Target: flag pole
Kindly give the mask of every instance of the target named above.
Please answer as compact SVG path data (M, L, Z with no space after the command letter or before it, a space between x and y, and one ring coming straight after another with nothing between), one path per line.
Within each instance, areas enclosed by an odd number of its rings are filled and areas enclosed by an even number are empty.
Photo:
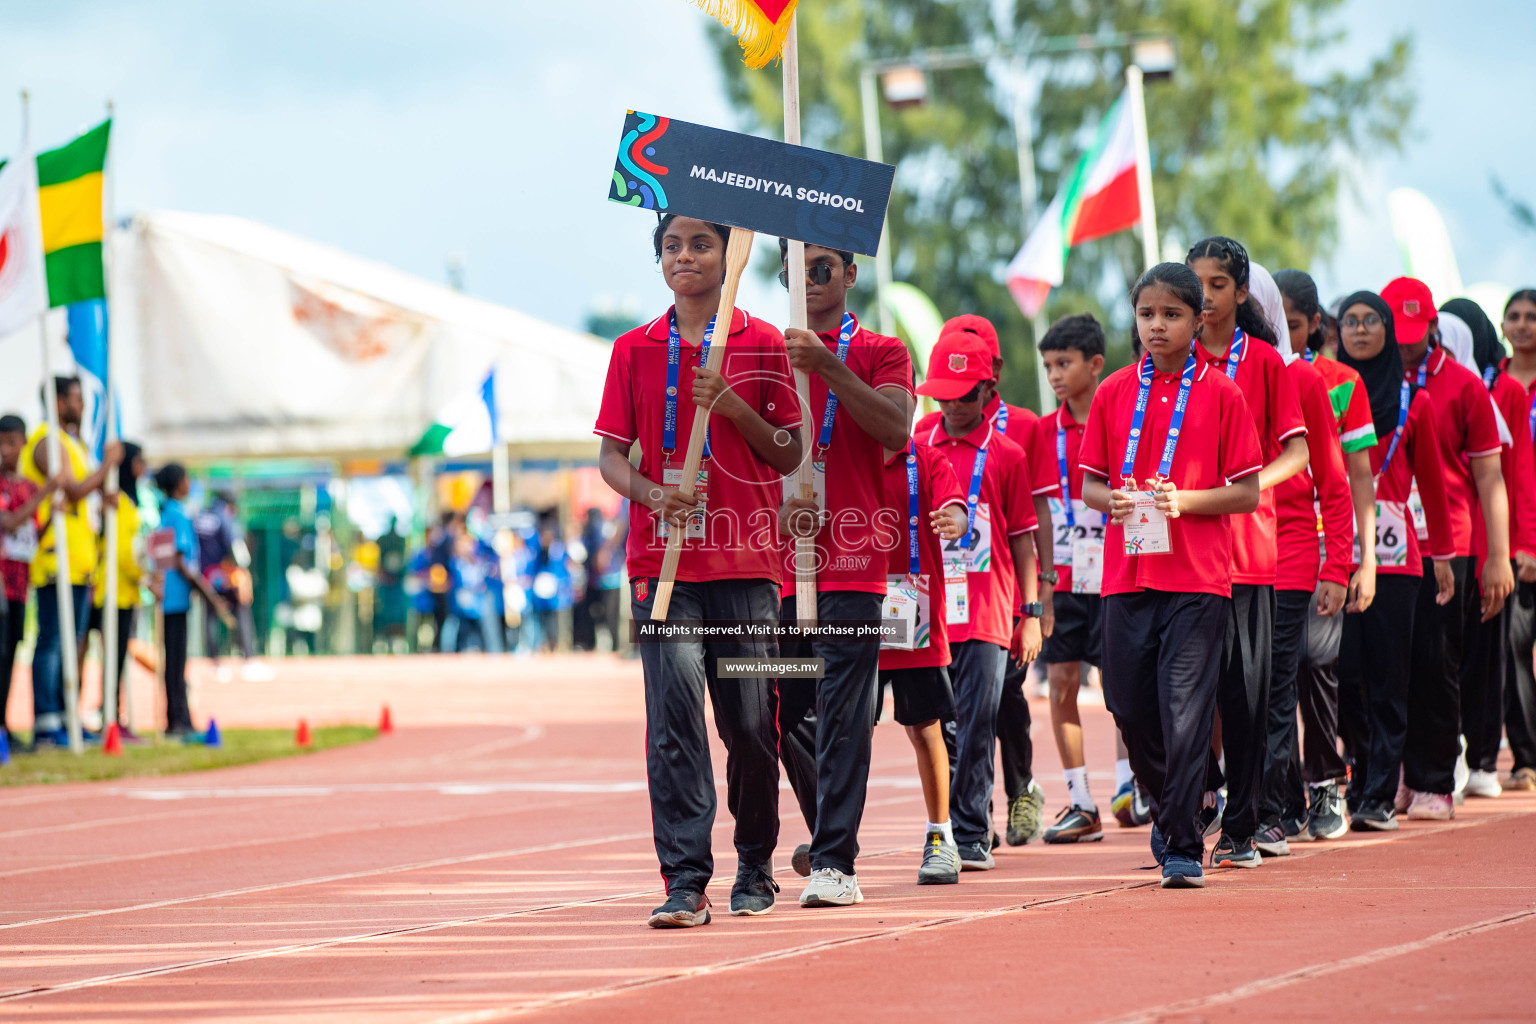
M816 547L815 537L796 537L793 563L796 577L796 618L803 629L814 628L817 622ZM784 136L786 144L801 144L797 32L798 13L791 18L782 56L783 84ZM797 369L794 376L801 414L802 458L795 474L799 498L814 501L814 471L811 464L814 440L810 402L810 388L807 373ZM790 299L789 327L802 330L808 329L804 241L789 239L787 249L786 262Z
M102 660L103 667L102 688L103 739L109 726L118 721L119 677L121 667L118 662L119 620L117 602L119 542L117 526L120 491L110 473L103 490L103 529L105 545L101 632L103 645ZM103 334L106 340L106 374L103 413L105 417L105 443L108 448L119 440L116 420L114 343L112 337L112 307L110 301L112 287L113 213L109 136L103 191ZM109 100L106 105L109 123L114 116L114 104Z
M1128 99L1130 103L1135 144L1138 190L1144 269L1149 269L1159 262L1158 236L1152 186L1149 139L1144 98L1143 73L1140 67L1133 63L1127 66L1125 73Z

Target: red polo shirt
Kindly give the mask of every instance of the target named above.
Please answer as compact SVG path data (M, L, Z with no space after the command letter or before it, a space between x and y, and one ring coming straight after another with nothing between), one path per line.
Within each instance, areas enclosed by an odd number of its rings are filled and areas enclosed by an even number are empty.
M1381 472L1386 453L1391 444L1392 432L1380 438L1370 452L1372 474L1377 475L1376 494L1378 504L1391 502L1406 505L1412 484L1416 482L1425 514L1429 551L1422 550L1406 508L1398 511L1409 525L1405 532L1407 543L1406 563L1400 566L1384 564L1378 551L1378 574L1423 575L1422 558L1445 559L1453 557L1452 524L1442 472L1438 426L1441 420L1436 404L1424 388L1413 394L1402 442L1385 474Z
M1125 555L1123 526L1111 524L1106 529L1102 594L1108 596L1148 589L1168 592L1207 593L1230 598L1233 579L1233 531L1228 521L1242 516L1184 514L1169 521L1171 551L1155 555ZM1169 479L1181 490L1213 489L1260 471L1265 461L1241 390L1218 369L1202 361L1192 385ZM1118 488L1138 391L1138 363L1110 374L1095 395L1083 436L1080 454L1081 468ZM1133 473L1139 486L1156 475L1180 384L1180 374L1154 371Z
M917 443L914 448L917 457L919 518L917 525L920 573L927 577L929 589L929 645L913 651L881 650L878 667L882 670L945 666L950 663L942 558L942 541L932 528L928 513L952 504L965 505L965 496L948 459L937 449L924 443ZM899 451L884 465L885 499L891 509L899 510L892 533L896 541L891 551L887 572L892 575L905 575L910 571L909 540L906 524L908 507L907 451Z
M1051 484L1035 492L1060 500L1064 497L1061 493L1058 433L1065 442L1066 465L1071 499L1081 499L1083 475L1080 454L1085 426L1074 419L1067 404L1041 418L1036 430L1036 444L1030 455L1031 467L1044 464L1050 472ZM1070 593L1072 582L1071 559L1057 559L1055 567L1061 577L1053 590L1057 593ZM1070 528L1064 517L1052 521L1053 539L1067 537ZM1094 524L1102 521L1103 514L1093 510L1087 510ZM1084 525L1079 519L1078 529Z
M1012 638L1013 616L1019 592L1009 539L1037 529L1027 456L1021 447L996 431L987 419L966 437L948 437L941 420L922 439L947 456L961 490L968 495L975 462L982 447L989 449L979 492L978 530L982 506L990 518L991 569L967 573L969 622L948 624L948 641L982 640L1007 648Z
M691 582L731 579L781 580L777 513L782 497L781 475L757 455L728 418L711 415L706 537L684 540L676 579ZM679 372L675 451L668 457L662 451L670 311L645 326L631 331L615 340L595 432L631 445L638 440L643 450L638 472L658 485L664 483L664 467L682 467L693 425L692 381L699 362L699 349L685 342ZM790 430L799 427L799 406L782 337L776 328L737 309L733 318L723 364L724 375L736 393L771 424ZM627 546L628 572L631 578L658 576L667 542L657 534L657 516L639 501L632 501Z
M1348 586L1354 531L1353 509L1336 414L1325 379L1313 365L1298 358L1285 367L1299 397L1309 444L1309 468L1274 487L1278 529L1277 535L1278 557L1275 582L1276 589L1312 591L1320 580ZM1327 560L1319 567L1318 519L1320 510L1327 553ZM1360 388L1352 397L1364 404ZM1370 424L1368 404L1363 413Z
M1449 356L1443 348L1435 347L1426 355L1427 374L1426 389L1433 400L1455 556L1473 555L1474 520L1480 517L1480 506L1470 467L1471 458L1500 454L1502 449L1491 399L1478 376ZM1406 375L1412 382L1418 378L1416 370Z
M1007 420L1004 435L1024 450L1030 462L1031 472L1031 490L1035 493L1044 493L1052 485L1054 472L1050 464L1040 464L1033 457L1037 428L1040 417L1029 408L1003 404L995 394L992 402L984 408L983 413L989 423L996 425L1005 406L1007 410ZM914 428L914 437L925 438L940 422L942 413L934 412L921 418Z
M1306 434L1306 426L1292 379L1285 372L1285 362L1275 347L1257 338L1247 337L1233 379L1243 394L1260 442L1262 459L1266 465L1279 456L1282 446L1290 437ZM1275 584L1278 547L1275 499L1272 489L1261 492L1259 507L1253 514L1231 517L1234 552L1233 583L1256 585ZM1230 348L1217 358L1197 341L1195 353L1225 376Z
M1519 550L1536 556L1536 486L1536 461L1529 429L1529 397L1524 387L1505 372L1495 378L1490 394L1509 431L1512 443L1501 445L1501 468L1506 487L1511 557ZM1485 524L1481 515L1474 517L1474 549L1480 565L1487 552Z
M877 541L875 525L877 513L887 506L883 474L884 448L858 425L843 402L838 404L828 447L821 452L819 441L829 388L819 373L809 375L812 459L825 462L826 507L817 539L817 591L854 591L885 594L887 551ZM864 330L856 321L845 365L871 388L896 387L913 397L911 360L903 341ZM794 543L783 543L783 597L794 597ZM837 333L819 333L819 337L835 353L838 343ZM793 489L794 477L787 484Z

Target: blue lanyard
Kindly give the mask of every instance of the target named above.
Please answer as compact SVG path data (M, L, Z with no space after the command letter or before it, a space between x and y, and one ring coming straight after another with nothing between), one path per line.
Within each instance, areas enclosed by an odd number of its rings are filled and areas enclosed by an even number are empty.
M1238 365L1242 357L1247 338L1241 328L1235 328L1227 359L1225 372L1229 379L1235 381Z
M967 498L967 516L968 530L965 547L970 548L974 534L974 526L977 510L981 485L988 452L987 441L978 451L974 460L969 492Z
M1376 476L1378 480L1385 474L1398 448L1405 428L1412 396L1406 376L1401 385L1399 418L1380 470ZM1427 364L1421 364L1418 371L1417 387L1424 388L1427 378Z
M1528 425L1531 441L1536 442L1536 401L1532 401L1530 411L1528 418Z
M1317 357L1318 353L1309 349L1303 353L1303 358L1309 363L1314 363Z
M837 395L829 389L818 441L818 455L829 447L836 413L839 401ZM852 335L857 323L851 312L845 312L841 322L838 339L837 356L840 363L846 364Z
M909 530L909 574L914 577L920 574L919 545L919 510L918 471L915 441L910 441L906 462L906 469L908 496Z
M1168 427L1167 436L1159 465L1158 475L1161 480L1170 477L1174 454L1177 446L1197 364L1196 355L1191 351L1181 375L1180 387ZM1142 432L1146 409L1149 402L1153 370L1151 355L1147 355L1138 369L1139 387L1122 468L1122 478L1134 480L1134 467Z
M1497 366L1489 366L1483 370L1482 376L1485 389L1491 391L1497 372Z
M662 451L665 456L675 452L678 409L678 394L681 352L681 341L674 313L669 315L669 326L666 387L664 414ZM716 319L712 317L705 331L700 349L700 366L706 363ZM708 460L710 456L709 434L706 426L703 459Z
M1075 515L1070 490L1068 468L1066 454L1066 437L1064 428L1060 426L1059 414L1058 421L1057 442L1056 446L1062 501L1066 521L1069 527L1075 527Z
M999 408L992 419L995 427L998 432L1006 435L1006 431L1009 419L1009 407L999 396Z

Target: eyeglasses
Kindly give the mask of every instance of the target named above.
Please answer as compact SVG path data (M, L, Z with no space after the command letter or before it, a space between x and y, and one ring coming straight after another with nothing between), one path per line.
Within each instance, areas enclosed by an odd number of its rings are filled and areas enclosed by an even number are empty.
M824 263L817 263L807 267L807 276L811 284L824 285L830 281L832 274L832 265ZM779 272L778 278L782 286L789 289L788 269L784 269Z
M1344 329L1353 330L1363 326L1367 328L1374 328L1382 325L1384 320L1378 315L1373 313L1366 315L1363 319L1351 316L1341 319L1341 325Z

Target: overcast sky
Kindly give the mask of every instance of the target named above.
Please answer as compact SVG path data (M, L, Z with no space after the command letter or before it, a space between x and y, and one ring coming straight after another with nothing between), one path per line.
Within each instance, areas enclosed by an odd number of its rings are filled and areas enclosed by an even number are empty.
M468 291L558 323L578 327L594 302L628 298L649 312L668 298L648 252L649 215L604 201L623 113L631 107L724 127L739 127L724 101L701 14L686 0L653 0L558 4L480 0L264 0L259 4L209 3L205 0L52 0L43 4L0 4L0 152L11 149L20 132L15 97L23 86L33 91L33 141L50 147L100 119L107 97L118 104L113 156L118 213L160 208L244 216L439 280L450 252L464 255ZM1536 283L1536 236L1518 233L1488 187L1490 171L1536 203L1536 135L1530 114L1536 91L1536 4L1526 0L1348 0L1339 21L1351 34L1344 52L1377 53L1387 32L1415 29L1419 103L1407 152L1368 163L1359 180L1359 199L1341 198L1341 243L1331 264L1314 267L1326 298L1360 286L1378 286L1401 269L1385 206L1389 189L1408 184L1428 194L1444 213L1466 282ZM782 291L751 281L742 304L772 319L783 318Z

